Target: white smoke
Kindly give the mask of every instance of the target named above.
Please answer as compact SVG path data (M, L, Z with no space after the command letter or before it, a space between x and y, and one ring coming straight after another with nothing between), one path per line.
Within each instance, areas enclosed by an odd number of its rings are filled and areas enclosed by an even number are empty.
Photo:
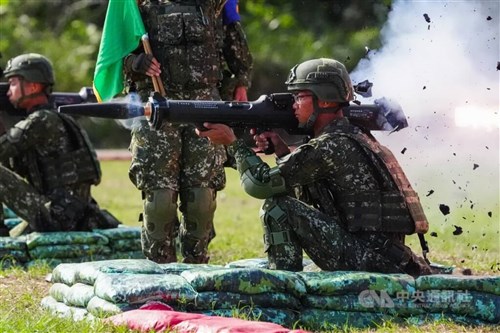
M367 79L373 83L373 98L386 97L396 100L402 107L409 120L409 127L393 134L375 133L380 142L392 149L421 198L425 209L432 223L446 222L448 218L462 220L462 215L444 217L439 208L440 203L449 206L452 213L459 211L463 214L464 206L471 210L469 215L499 225L499 154L500 96L499 79L500 41L499 37L500 1L395 1L387 22L382 31L383 43L381 49L369 51L367 58L361 61L351 74L354 84ZM457 127L475 123L470 116L485 118L469 127ZM461 119L454 119L457 111L461 112Z

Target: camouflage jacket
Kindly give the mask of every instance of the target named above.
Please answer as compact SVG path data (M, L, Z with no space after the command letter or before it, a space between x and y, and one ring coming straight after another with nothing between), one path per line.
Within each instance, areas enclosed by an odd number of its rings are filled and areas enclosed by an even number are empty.
M99 184L101 177L100 166L95 153L85 133L69 116L59 114L47 106L43 106L30 113L25 119L20 121L7 131L4 135L0 136L0 162L8 166L20 176L27 179L40 193L48 194L56 188L63 188L78 196L90 198L90 184Z
M345 223L348 230L383 231L412 233L415 227L401 192L387 168L380 162L372 150L364 146L363 142L370 142L374 145L380 146L374 138L368 136L355 127L350 125L347 118L336 120L326 126L319 135L307 143L300 146L290 154L277 161L277 167L286 187L287 192L330 216L336 216ZM239 171L247 158L255 153L239 142L229 147L229 153L235 156ZM265 183L270 181L274 168L270 168L262 160L260 165L253 165L250 171L256 180ZM398 165L395 159L390 162Z
M223 25L222 13L225 1L208 0L151 1L147 0L142 2L139 8L148 34L153 53L163 67L161 77L167 93L175 94L186 91L201 89L219 88L225 76L230 77L234 86L250 86L253 64L253 60L249 50L244 32L239 21L234 21ZM130 90L137 90L143 98L148 96L153 89L150 79L146 76L135 73L125 65L124 69ZM134 53L144 52L141 45Z

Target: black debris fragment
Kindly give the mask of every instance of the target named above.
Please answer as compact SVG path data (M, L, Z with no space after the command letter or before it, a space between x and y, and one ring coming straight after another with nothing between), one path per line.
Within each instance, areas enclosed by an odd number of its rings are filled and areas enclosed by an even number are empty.
M401 154L404 154L406 152L407 148L406 147L402 149Z
M499 70L500 70L500 60L499 62L498 60L496 69Z
M492 212L490 211L489 210L488 215L491 219L492 215Z
M479 166L478 164L474 163L473 166L473 170L477 169Z
M430 235L432 237L438 237L438 234L435 232L431 232Z
M454 225L455 229L454 231L453 229L453 234L456 236L461 235L464 231L461 229L463 228L457 225Z
M488 21L492 20L492 18L493 17L489 16L486 18Z
M427 197L428 197L434 193L434 190L431 189L431 191L430 189L426 196Z
M450 213L450 209L449 206L448 206L444 204L440 204L439 207L439 208L443 215L448 215Z
M425 90L426 88L426 86L422 86L424 87L421 89Z
M427 13L424 13L423 15L426 22L429 23L431 22L431 20Z

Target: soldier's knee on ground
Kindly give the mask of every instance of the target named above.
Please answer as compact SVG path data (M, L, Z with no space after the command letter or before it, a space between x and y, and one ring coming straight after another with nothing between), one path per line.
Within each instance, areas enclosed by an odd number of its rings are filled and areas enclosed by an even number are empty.
M294 271L300 271L303 269L302 260L302 248L299 244L293 231L287 222L288 218L286 211L281 208L275 200L269 199L264 202L260 212L260 216L264 231L264 235L265 251L268 255L269 269L276 269Z
M169 189L161 189L144 192L144 205L143 226L141 236L141 240L144 254L151 260L158 262L171 262L176 261L175 240L178 225L177 208L177 192Z
M180 193L180 198L181 204L180 209L182 213L182 220L180 232L181 250L184 257L184 262L195 263L206 263L210 259L207 255L208 245L215 233L213 219L216 208L216 190L209 188L191 188Z

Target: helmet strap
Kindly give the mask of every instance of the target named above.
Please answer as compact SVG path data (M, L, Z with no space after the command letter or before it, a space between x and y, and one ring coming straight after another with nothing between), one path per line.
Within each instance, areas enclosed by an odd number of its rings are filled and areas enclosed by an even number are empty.
M344 103L338 105L338 106L331 108L320 108L319 106L317 97L314 94L313 99L313 112L308 119L303 125L299 124L299 128L303 128L307 130L312 130L316 121L317 118L320 113L336 113L341 110L345 106Z

